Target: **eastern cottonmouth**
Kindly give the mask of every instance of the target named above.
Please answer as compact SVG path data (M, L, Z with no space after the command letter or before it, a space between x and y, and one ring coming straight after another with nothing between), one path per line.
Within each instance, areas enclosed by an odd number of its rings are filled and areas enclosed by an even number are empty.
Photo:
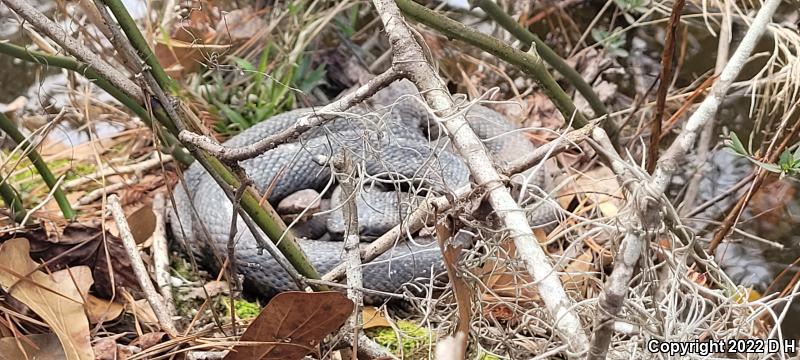
M377 236L394 224L423 196L445 193L469 183L469 172L463 161L450 151L446 135L438 138L439 128L408 83L400 81L376 94L368 104L363 104L324 126L306 132L293 142L282 145L259 156L241 163L259 192L269 191L268 200L273 206L288 195L303 189L316 189L328 194L332 184L331 167L326 161L339 151L347 150L360 168L363 190L359 200L360 233L366 238ZM205 227L218 254L225 254L231 219L232 208L229 200L206 171L198 164L193 164L185 173L186 185L198 214L193 218L188 196L180 184L174 189L177 211L172 214L172 232L180 238L183 233L196 254L215 264L211 249L202 240L201 225ZM394 293L404 284L418 277L428 277L442 269L442 260L437 244L417 238L413 241L399 242L395 248L363 267L363 287ZM259 255L254 238L239 217L236 257L247 288L266 296L297 287L267 252ZM499 113L475 104L468 113L469 126L483 139L487 148L497 162L509 161L534 150L534 145ZM228 140L225 145L232 147L244 146L290 126L300 117L314 109L298 109L272 117ZM342 242L306 239L298 239L300 245L318 271L324 273L341 262L343 253ZM531 222L534 226L552 222L554 211L532 211ZM535 187L542 187L544 180L543 170L539 170L528 183ZM336 227L334 216L330 217L329 228ZM182 229L176 218L181 219Z

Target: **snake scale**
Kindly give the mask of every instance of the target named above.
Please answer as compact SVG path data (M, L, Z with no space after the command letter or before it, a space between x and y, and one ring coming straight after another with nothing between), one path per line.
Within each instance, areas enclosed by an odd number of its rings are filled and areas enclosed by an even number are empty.
M425 195L438 195L469 184L469 171L461 159L451 151L447 136L438 136L441 132L409 82L398 82L380 91L367 102L326 124L308 131L292 142L281 145L241 164L260 193L268 192L268 200L273 206L289 195L304 189L315 189L324 194L331 194L333 176L328 160L338 152L347 151L358 166L362 187L357 199L361 236L367 241L393 226ZM212 254L226 254L232 211L228 198L205 170L195 162L184 174L187 193L179 183L174 190L176 207L171 216L173 235L189 243L195 254L213 267L217 265ZM418 238L399 243L394 248L363 267L363 283L365 288L395 293L404 284L418 278L427 278L443 269L441 254L435 242ZM245 288L258 294L270 297L281 291L293 290L297 287L268 253L259 254L255 239L239 217L235 251L239 272L243 275ZM469 125L482 140L495 161L506 162L533 151L534 145L499 113L479 105L473 105L467 114ZM302 116L310 113L314 109L298 109L274 116L242 132L224 143L230 147L244 146L291 126ZM343 245L341 241L299 238L298 243L319 273L327 272L343 260ZM529 218L533 227L553 221L553 210L532 212ZM527 178L531 188L541 188L544 183L544 171L540 170ZM328 228L342 233L341 216L329 216ZM201 226L206 228L209 238L205 240ZM196 210L194 217L190 199ZM367 297L366 302L376 302Z

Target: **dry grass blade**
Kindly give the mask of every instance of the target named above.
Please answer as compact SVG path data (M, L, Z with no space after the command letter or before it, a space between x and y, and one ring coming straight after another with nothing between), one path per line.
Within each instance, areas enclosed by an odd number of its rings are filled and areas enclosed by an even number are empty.
M11 239L0 246L0 278L0 285L15 298L29 307L49 325L60 341L68 360L95 359L90 342L89 322L84 312L84 307L78 283L73 275L52 276L36 269L38 265L29 256L29 242L25 239Z
M238 345L226 356L224 360L277 359L300 359L313 351L323 338L343 325L353 310L353 302L340 292L320 292L316 293L286 292L275 296L251 324L242 336Z

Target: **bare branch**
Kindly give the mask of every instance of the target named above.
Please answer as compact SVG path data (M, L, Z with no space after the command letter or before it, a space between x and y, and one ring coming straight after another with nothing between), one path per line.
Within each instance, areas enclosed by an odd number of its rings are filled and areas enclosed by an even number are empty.
M524 260L527 269L537 283L540 294L555 321L558 334L574 354L580 354L587 350L588 340L580 320L573 310L574 303L567 295L546 253L540 246L530 227L523 211L512 197L494 166L481 141L468 125L465 116L457 111L453 99L435 70L427 61L421 47L416 41L411 30L393 0L374 0L373 3L379 14L392 46L393 56L393 68L408 77L414 83L429 105L441 119L442 124L448 133L456 150L465 161L473 177L479 186L489 189L488 196L489 202L499 218L502 225L512 238L516 247L518 256Z
M173 338L177 338L179 334L173 323L168 311L163 301L159 296L154 287L150 279L149 274L143 262L122 208L116 195L112 195L108 197L108 205L118 229L126 252L130 258L134 273L145 295L148 302L151 306L162 329Z
M360 289L363 285L362 265L359 248L360 239L359 232L358 212L356 198L356 181L357 172L349 153L342 151L333 158L332 164L335 170L336 177L341 187L340 201L344 203L342 209L345 223L344 246L347 268L346 272L348 288L347 292L348 298L353 301L355 305L348 328L355 339L359 338L361 323L361 313L363 306L363 294ZM353 345L354 354L358 352L358 342L354 340Z

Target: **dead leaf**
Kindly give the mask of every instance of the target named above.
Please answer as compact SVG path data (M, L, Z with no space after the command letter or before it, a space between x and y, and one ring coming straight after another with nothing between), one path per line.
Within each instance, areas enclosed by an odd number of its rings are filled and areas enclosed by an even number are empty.
M123 287L133 291L139 291L139 286L132 269L129 258L123 247L120 239L106 232L105 240L102 230L94 226L77 223L72 223L61 229L50 229L38 228L24 232L15 233L15 236L28 239L30 246L30 257L36 261L41 261L47 270L52 272L66 268L84 265L92 269L93 278L95 282L93 288L96 295L102 298L111 298L113 293L111 278L108 263L109 258L114 276L114 283L118 289ZM106 248L110 254L106 257ZM5 240L1 235L0 239Z
M143 205L131 213L126 217L134 239L137 244L142 244L152 235L155 229L155 216L152 210L152 205Z
M0 319L0 338L15 336L12 330L8 327L7 323L4 319Z
M484 300L493 302L497 300L497 297L512 299L517 302L532 301L540 301L539 295L532 278L524 268L515 268L511 260L509 260L514 258L516 249L512 242L508 241L500 244L507 251L498 253L498 257L488 260L483 267L483 282L490 291L485 291L483 295ZM507 257L501 254L508 254Z
M274 297L242 335L240 341L259 342L255 344L239 344L223 359L228 360L277 359L301 359L306 355L315 351L317 346L325 336L341 327L353 311L354 303L343 294L336 291L308 293L295 291L282 293Z
M444 264L448 275L449 281L453 289L456 300L458 313L458 322L456 328L456 332L466 334L469 330L471 314L470 310L472 306L472 294L470 289L463 278L458 273L456 266L458 262L462 248L454 243L458 232L460 223L448 216L436 222L435 229L440 249L443 255ZM467 349L466 338L463 338L463 342L459 348ZM457 355L459 356L463 359L463 355Z
M142 349L146 349L158 344L169 338L165 332L150 332L152 333L147 333L140 336L137 339L130 343L131 346L136 346Z
M30 250L28 240L19 238L7 241L0 246L0 284L11 295L26 305L46 322L57 336L63 347L67 359L93 359L94 356L90 342L89 323L84 312L83 301L80 295L80 291L67 272L65 276L52 277L37 269L38 265L28 255ZM57 282L54 278L58 278L62 281Z
M0 338L0 360L38 359L58 360L67 359L58 337L54 334L35 334L17 338L13 337L8 337Z
M380 311L374 307L368 306L362 307L362 318L364 323L362 327L364 329L368 329L378 327L391 327L391 325L384 313Z
M146 299L141 299L135 301L131 303L127 303L125 307L126 312L134 315L139 321L144 323L153 325L158 324L158 321L154 311L149 303Z
M95 324L113 320L119 317L122 313L124 306L120 303L98 298L93 295L89 294L86 297L84 307L88 318L91 324Z
M103 338L96 342L93 348L95 355L95 360L117 360L117 345L114 339L110 338Z
M565 270L565 274L560 276L565 290L577 292L584 295L586 289L589 284L590 273L593 267L593 255L591 250L587 250L569 263Z
M140 352L141 348L133 346L119 344L115 342L113 338L105 338L96 342L93 348L95 352L95 360L126 360L131 357L136 353Z
M244 40L249 40L256 35L266 27L267 23L263 15L255 12L251 9L245 8L233 10L222 15L222 19L217 23L216 32L221 36L223 41L227 40L232 43Z
M616 177L610 169L604 166L601 166L590 170L583 173L575 179L575 184L578 191L582 192L596 204L597 204L602 214L608 217L616 216L623 205L621 196L622 192L621 187L617 181Z

